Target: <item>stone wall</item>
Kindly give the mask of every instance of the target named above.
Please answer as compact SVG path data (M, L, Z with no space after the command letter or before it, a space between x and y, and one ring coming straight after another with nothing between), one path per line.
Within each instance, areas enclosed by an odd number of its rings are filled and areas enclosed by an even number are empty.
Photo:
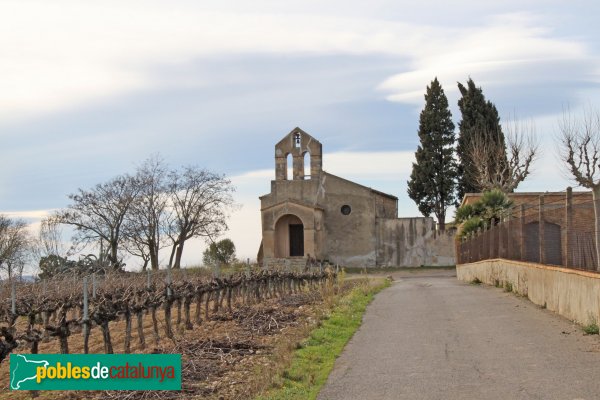
M587 324L600 321L600 273L581 271L537 264L501 259L495 259L472 263L457 265L457 279L467 282L471 282L476 279L488 285L500 285L505 286L507 281L514 292L528 297L533 303L546 308L581 324Z
M377 266L389 267L448 266L455 264L455 254L454 233L450 231L440 234L436 232L435 223L432 218L416 217L412 218L401 218L385 219L381 218L377 220Z

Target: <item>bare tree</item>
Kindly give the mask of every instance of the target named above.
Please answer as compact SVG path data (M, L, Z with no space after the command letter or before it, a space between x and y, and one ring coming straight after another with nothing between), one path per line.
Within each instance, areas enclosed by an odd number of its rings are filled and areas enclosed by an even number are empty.
M227 228L226 218L229 211L234 205L232 194L234 190L231 181L222 176L200 168L191 166L185 168L180 172L173 171L169 175L170 212L168 218L168 235L171 242L171 253L168 266L175 268L180 268L183 250L186 241L194 237L203 237L209 241L221 235Z
M52 255L63 257L68 253L63 241L63 233L59 223L56 218L48 217L41 220L39 230L37 236L34 241L34 251L36 258L40 259Z
M132 204L136 200L140 187L135 178L127 175L123 175L114 178L105 183L99 184L89 190L78 189L78 193L69 195L73 203L67 208L56 213L55 218L61 223L75 227L76 233L73 239L74 243L85 245L102 241L106 241L108 245L108 259L114 269L122 268L119 258L119 249L124 239L122 230L125 218Z
M158 155L154 155L144 162L138 169L136 175L136 180L140 187L137 199L132 204L126 220L124 234L127 239L125 247L130 254L141 257L144 262L142 270L145 270L149 262L153 270L159 270L159 250L165 246L164 234L166 222L166 214L168 198L166 183L167 171L162 160Z
M597 270L600 270L600 111L589 108L583 111L582 117L574 117L568 110L564 112L559 124L560 137L559 141L560 155L569 173L578 185L592 190L595 218L595 234L596 252Z
M148 247L145 243L140 240L138 236L131 237L127 233L127 238L125 244L125 248L128 253L136 257L141 258L142 262L142 270L146 271L151 260L151 258Z
M539 144L535 137L533 125L520 122L516 120L510 120L505 126L506 133L505 137L506 145L498 141L485 140L486 135L475 136L470 147L470 156L473 163L474 179L484 191L498 189L505 193L513 192L521 182L525 180L530 173L532 164L537 158L539 150Z
M31 237L27 229L27 224L22 220L9 218L0 214L0 268L6 272L9 280L21 276L26 263L30 255L31 247Z

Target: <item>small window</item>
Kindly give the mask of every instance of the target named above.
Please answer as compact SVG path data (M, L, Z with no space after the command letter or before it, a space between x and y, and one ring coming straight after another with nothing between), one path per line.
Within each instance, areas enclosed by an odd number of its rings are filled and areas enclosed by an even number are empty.
M351 212L351 207L348 205L343 205L341 208L341 213L344 215L349 215Z
M301 137L299 133L295 133L294 136L294 145L296 148L300 148L301 146Z

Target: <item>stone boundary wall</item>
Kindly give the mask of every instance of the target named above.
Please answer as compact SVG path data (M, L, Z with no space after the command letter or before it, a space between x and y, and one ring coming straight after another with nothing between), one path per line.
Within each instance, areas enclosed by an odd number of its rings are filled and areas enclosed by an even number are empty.
M471 282L476 278L488 285L501 285L505 287L507 281L512 285L512 291L529 298L533 303L546 308L580 324L586 325L593 322L600 323L600 273L575 270L538 264L501 259L492 259L477 262L457 265L457 278L462 281Z

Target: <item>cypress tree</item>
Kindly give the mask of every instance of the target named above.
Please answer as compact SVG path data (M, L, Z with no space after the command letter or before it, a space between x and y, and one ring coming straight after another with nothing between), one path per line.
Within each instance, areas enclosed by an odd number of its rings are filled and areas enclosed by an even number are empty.
M425 96L425 107L421 112L418 132L420 143L415 154L416 161L413 165L410 179L408 183L408 193L418 206L419 210L425 217L433 213L436 217L441 231L445 231L445 219L447 207L455 203L455 196L457 169L453 148L455 140L454 127L451 113L448 107L448 101L440 84L436 77L427 88Z
M485 99L481 88L476 86L473 80L469 78L466 87L459 82L458 87L462 96L457 102L463 118L459 123L459 133L457 149L457 154L459 158L458 171L458 200L462 199L465 193L482 192L482 187L478 184L471 156L471 150L474 140L481 139L482 143L495 143L501 146L501 155L490 156L488 163L507 163L505 140L497 110L494 104Z

